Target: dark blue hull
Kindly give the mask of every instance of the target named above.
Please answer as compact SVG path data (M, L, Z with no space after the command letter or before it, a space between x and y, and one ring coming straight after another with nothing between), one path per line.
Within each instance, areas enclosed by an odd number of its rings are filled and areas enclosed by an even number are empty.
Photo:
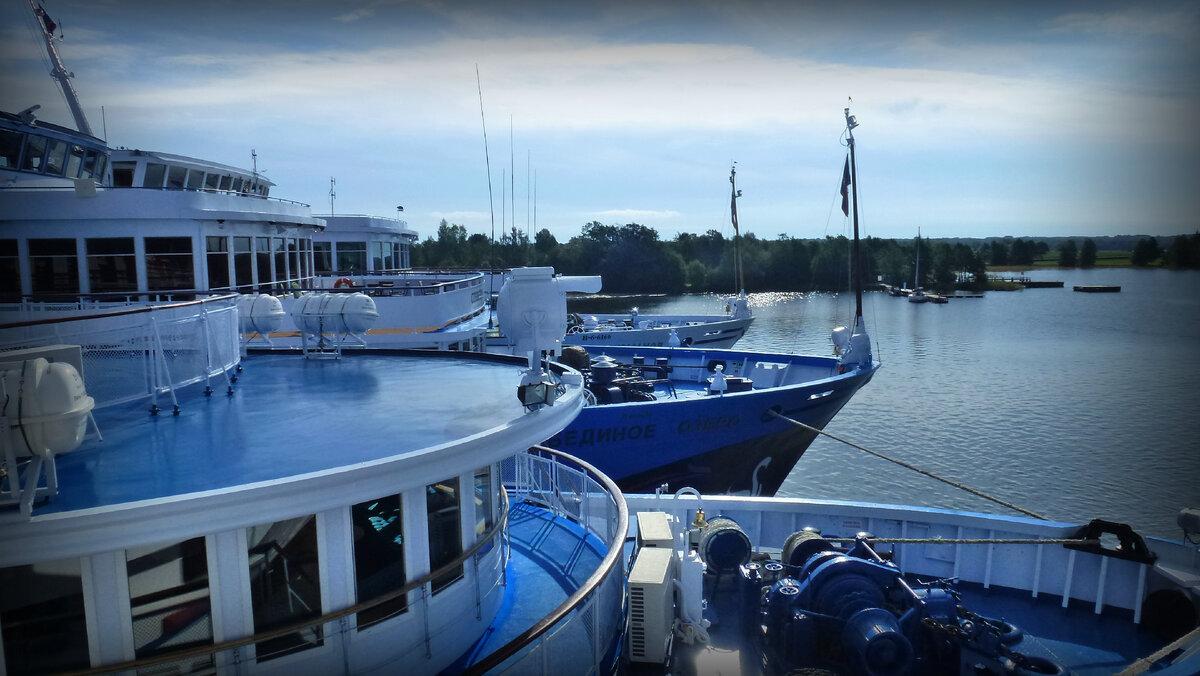
M728 372L734 373L737 365L760 361L795 364L796 368L825 369L829 375L794 384L720 395L686 397L585 407L573 423L547 444L586 460L614 479L626 492L652 492L665 483L671 492L687 485L705 493L744 493L773 496L814 438L816 434L772 415L773 411L822 429L859 389L870 380L879 364L838 375L835 359L719 350L674 350L673 363L683 351L703 354L702 364L717 360L729 362ZM611 348L605 353L621 362L635 353ZM651 362L658 353L640 347L636 352Z

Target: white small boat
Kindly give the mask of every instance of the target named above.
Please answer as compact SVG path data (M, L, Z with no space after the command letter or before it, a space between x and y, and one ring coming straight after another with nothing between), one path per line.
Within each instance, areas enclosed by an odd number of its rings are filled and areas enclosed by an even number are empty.
M726 312L721 315L642 315L636 307L626 314L570 314L564 344L590 348L610 345L633 346L730 348L744 335L754 321L745 294L726 299Z

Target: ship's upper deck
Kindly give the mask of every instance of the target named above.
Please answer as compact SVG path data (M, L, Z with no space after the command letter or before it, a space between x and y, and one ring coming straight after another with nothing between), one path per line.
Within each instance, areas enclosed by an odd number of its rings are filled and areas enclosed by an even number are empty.
M87 442L78 450L57 458L61 495L36 509L39 514L93 508L230 488L261 482L283 481L307 474L331 472L347 467L416 455L491 429L518 424L525 415L515 393L521 367L510 363L397 356L348 356L338 359L306 359L299 354L249 356L231 397L221 393L187 398L176 416L167 411L153 417L142 402L97 412L96 420L104 439Z
M56 456L59 495L34 503L31 520L12 507L0 511L5 539L49 535L60 528L77 536L88 523L121 531L121 519L174 518L189 515L199 530L212 531L217 524L264 518L245 514L246 508L291 510L299 499L311 510L364 500L395 490L401 484L428 482L497 462L553 435L577 415L582 402L578 387L570 387L557 405L527 413L516 395L524 361L487 355L408 353L343 354L341 359L307 359L298 353L248 356L229 396L220 378L212 382L214 393L204 397L202 382L179 391L179 415L173 415L169 397L158 396L163 412L151 416L146 399L97 409L93 414L102 438L86 440L77 450Z

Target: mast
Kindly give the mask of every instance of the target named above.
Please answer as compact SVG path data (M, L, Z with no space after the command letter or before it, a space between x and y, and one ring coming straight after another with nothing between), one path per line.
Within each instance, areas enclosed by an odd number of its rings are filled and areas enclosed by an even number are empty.
M59 83L78 130L83 133L93 137L93 133L84 113L75 91L70 81L74 74L67 71L63 65L54 45L53 31L58 26L49 16L43 8L35 5L33 0L29 0L29 4L34 14L43 37L45 44L53 69L50 74Z
M916 256L914 286L914 291L919 290L920 288L920 276L919 267L921 243L920 232L920 228L918 228L918 234L916 240Z
M850 175L852 189L853 228L852 263L852 285L854 289L856 305L855 326L861 328L862 320L862 298L861 259L859 233L859 218L858 213L856 164L855 155L855 142L852 132L858 125L856 118L850 114L848 106L844 110L848 138Z
M738 288L734 292L744 291L745 288L739 248L739 239L740 239L736 205L736 199L741 196L741 191L736 188L735 176L736 172L736 161L731 166L731 173L730 177L731 189L731 220L735 235L734 237L735 257L734 263L735 281Z

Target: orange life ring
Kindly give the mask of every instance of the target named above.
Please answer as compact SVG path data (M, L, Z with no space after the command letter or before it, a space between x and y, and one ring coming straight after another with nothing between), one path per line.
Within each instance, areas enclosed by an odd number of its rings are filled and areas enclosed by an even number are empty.
M354 283L350 278L346 277L341 277L336 280L334 284L334 288L350 287L354 287Z

